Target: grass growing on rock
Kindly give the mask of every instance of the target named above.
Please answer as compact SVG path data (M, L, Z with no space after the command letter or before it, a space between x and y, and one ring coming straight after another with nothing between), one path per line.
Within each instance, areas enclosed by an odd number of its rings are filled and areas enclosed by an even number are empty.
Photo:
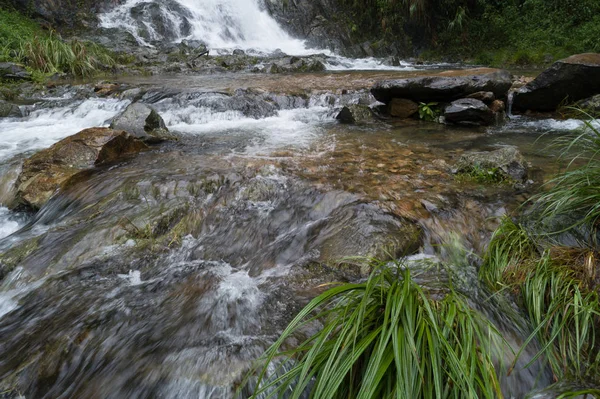
M502 338L494 326L481 315L470 308L465 297L451 289L443 295L431 295L413 280L409 271L402 270L401 265L389 266L380 262L366 282L339 285L318 296L293 320L278 340L266 353L258 381L259 388L252 397L279 397L300 398L305 390L310 390L312 398L432 398L436 397L459 398L467 397L494 398L501 396L500 385L492 357L502 345ZM291 350L281 351L284 342L316 319L324 321L324 328ZM295 361L289 370L269 380L267 373L270 364L278 357L292 357Z
M45 31L32 20L17 12L5 9L0 9L0 62L15 62L27 66L33 73L35 78L42 80L45 76L57 73L65 73L78 77L91 76L116 65L115 55L104 48L94 43L75 40L65 41L57 33Z

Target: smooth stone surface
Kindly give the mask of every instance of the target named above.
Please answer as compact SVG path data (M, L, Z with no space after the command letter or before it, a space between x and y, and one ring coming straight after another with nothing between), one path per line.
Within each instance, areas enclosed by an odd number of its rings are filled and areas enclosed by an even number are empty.
M0 118L10 117L14 117L19 118L23 116L21 111L19 107L17 105L1 100L0 101Z
M448 102L482 91L491 92L497 97L504 97L512 85L512 76L508 71L488 68L478 68L461 71L450 71L428 76L391 80L386 80L378 82L372 87L371 92L376 99L387 104L391 102L393 98L404 98L419 102L429 102L433 101Z
M390 116L401 118L405 119L411 117L419 111L419 105L415 102L411 100L405 99L394 98L389 104L389 108L388 106Z
M453 102L445 108L444 115L445 121L450 123L472 125L490 125L494 119L494 114L491 109L480 100L472 99L461 99Z
M19 204L34 209L39 209L51 198L56 191L72 177L81 171L92 168L96 165L116 161L128 155L140 152L148 148L143 142L126 132L104 128L89 128L62 140L50 147L35 154L25 161L15 184L17 188L17 196Z
M515 92L513 106L513 110L554 111L559 105L584 99L600 93L600 54L594 53L586 53L572 56L556 62L548 69L543 72L534 80Z
M151 106L137 102L128 106L123 113L114 119L110 126L112 129L125 131L144 141L160 141L173 138L168 134L168 130L161 116Z

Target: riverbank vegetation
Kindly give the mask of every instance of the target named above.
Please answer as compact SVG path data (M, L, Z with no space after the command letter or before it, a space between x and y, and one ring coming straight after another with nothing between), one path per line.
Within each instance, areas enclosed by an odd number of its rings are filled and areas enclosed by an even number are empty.
M413 50L425 58L449 58L455 60L469 59L478 63L495 66L520 65L525 66L547 64L555 60L579 53L600 51L600 2L593 0L506 0L369 0L367 7L363 0L337 0L350 9L351 29L357 38L392 42L405 35L411 36Z
M0 62L14 62L25 65L32 73L35 79L42 80L46 77L58 73L63 73L78 77L84 77L93 75L103 70L108 70L116 64L115 55L102 47L93 43L76 40L64 40L55 32L51 30L45 30L33 20L15 11L0 8Z
M451 397L491 398L502 397L500 390L502 376L513 373L522 352L535 347L535 354L526 367L539 362L552 373L555 393L563 398L586 394L600 398L600 306L598 292L598 231L600 216L597 188L600 184L600 132L589 122L586 131L562 144L570 158L565 170L559 174L514 217L504 216L479 264L478 282L489 289L489 300L500 297L516 305L527 318L529 334L520 349L515 347L513 364L502 364L498 354L512 351L495 325L478 310L451 277L459 262L451 255L443 274L449 275L444 287L423 285L424 279L412 277L409 264L379 262L373 265L373 271L366 281L335 286L314 299L292 322L258 364L259 389L255 397L299 397L309 389L312 398L378 398L405 397L418 398ZM317 321L323 322L323 328L303 341L300 337ZM285 349L289 339L300 339L301 343L292 349ZM273 364L281 364L281 370L274 372Z

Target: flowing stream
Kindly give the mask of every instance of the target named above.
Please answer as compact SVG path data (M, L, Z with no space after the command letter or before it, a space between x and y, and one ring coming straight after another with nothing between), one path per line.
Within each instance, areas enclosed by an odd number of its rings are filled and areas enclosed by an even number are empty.
M376 79L420 75L406 65L405 70L317 73L281 77L240 73L205 76L123 77L119 83L142 89L141 101L153 105L177 139L115 165L99 167L58 193L36 214L9 210L18 173L25 157L85 128L106 125L132 102L128 98L96 96L88 84L47 91L22 108L26 117L0 121L0 398L231 398L249 365L258 358L302 306L318 293L322 284L359 278L363 265L359 262L338 266L338 260L351 256L377 256L394 249L398 256L413 252L412 267L428 268L432 259L448 263L441 246L455 236L467 250L482 252L498 218L527 198L524 188L487 187L455 181L450 167L465 150L487 150L516 145L531 163L533 185L557 169L551 151L544 147L555 135L577 131L581 122L515 118L502 127L465 129L415 121L379 121L362 126L341 125L334 119L343 105L375 103L368 89ZM271 51L278 48L293 55L311 53L302 42L290 37L254 1L174 0L153 11L150 3L133 0L103 16L103 25L127 29L142 42L198 38L215 47ZM478 284L474 264L452 265L461 275L460 288L478 308L499 326L511 348L498 355L498 361L508 365L528 334L527 324L514 305L494 299ZM552 383L550 373L540 360L525 368L536 352L530 347L509 376L502 377L502 388L507 398L518 398ZM150 16L156 11L170 28L165 30L152 19L130 19L137 12ZM371 70L369 60L352 63ZM424 283L440 281L435 272ZM140 35L140 20L149 34Z

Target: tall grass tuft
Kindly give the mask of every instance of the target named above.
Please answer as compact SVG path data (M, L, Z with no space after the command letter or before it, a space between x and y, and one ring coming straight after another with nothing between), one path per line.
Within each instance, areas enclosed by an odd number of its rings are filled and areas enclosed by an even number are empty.
M600 162L600 131L595 126L595 120L585 121L586 129L578 136L562 143L564 150L564 156L572 157L565 171L552 179L547 184L548 190L534 197L541 228L550 234L559 234L582 227L590 230L593 241L600 222ZM588 245L596 245L594 241ZM576 152L575 156L569 154Z
M535 267L530 269L521 287L521 298L533 326L537 326L529 340L536 338L543 347L539 355L544 355L548 361L557 380L584 381L600 382L600 345L597 328L600 324L600 308L597 291L590 287L591 282L581 278L574 270L556 263L547 252L539 260Z
M536 258L537 254L536 244L523 225L517 223L507 216L505 216L498 227L493 234L484 257L484 262L479 271L480 279L483 281L493 290L506 288L506 281L514 282L516 280L522 281L523 277L522 272L524 263ZM506 275L511 273L511 277Z
M83 77L92 75L102 69L106 69L115 65L115 60L105 49L93 43L77 41L64 42L53 34L51 34L47 37L41 37L37 36L30 40L20 42L17 49L14 54L16 59L32 68L40 71L44 73L67 72L74 76L78 76Z
M297 399L308 391L313 399L354 398L364 399L387 398L496 398L502 396L499 382L492 356L499 353L504 341L494 326L481 315L469 307L466 299L453 290L432 295L412 280L410 271L402 271L400 265L392 267L380 263L368 279L362 283L340 285L330 289L311 301L289 325L277 341L269 348L254 372L258 374L257 388L252 398L283 397ZM305 327L317 320L324 322L324 328L290 350L281 350L287 340L300 335ZM292 366L285 371L272 372L273 363L288 364L292 358Z

